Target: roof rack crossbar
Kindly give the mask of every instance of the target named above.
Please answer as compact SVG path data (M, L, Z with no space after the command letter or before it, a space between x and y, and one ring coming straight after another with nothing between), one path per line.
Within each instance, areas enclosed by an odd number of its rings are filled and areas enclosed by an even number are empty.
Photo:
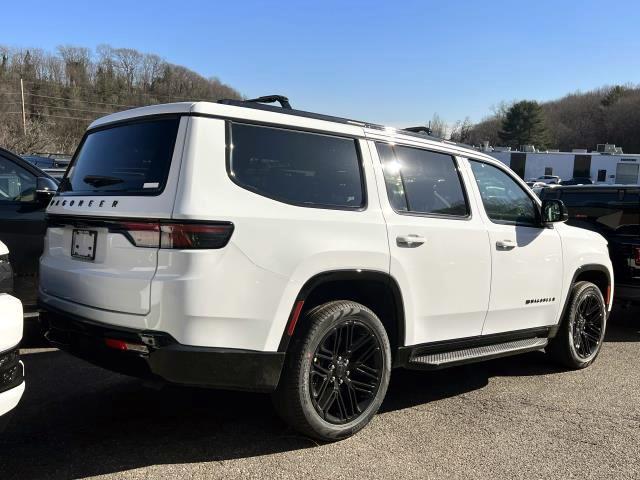
M406 131L414 133L424 133L428 135L432 135L432 130L430 127L424 126L418 126L414 127L408 127L401 130Z
M281 108L291 110L292 108L287 97L280 95L270 95L266 96L263 96L251 99L244 100L247 102L254 103L273 103L277 102L281 104Z

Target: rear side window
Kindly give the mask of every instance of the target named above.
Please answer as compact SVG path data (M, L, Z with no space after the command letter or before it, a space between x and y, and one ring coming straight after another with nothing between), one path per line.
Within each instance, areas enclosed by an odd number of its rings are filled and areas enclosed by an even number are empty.
M70 167L66 178L62 181L59 191L79 193L87 195L96 194L120 194L124 195L147 194L159 194L164 188L167 178L175 144L179 123L179 117L166 118L118 125L88 133L81 145Z
M241 186L256 193L276 200L295 205L334 208L358 209L364 207L365 199L358 149L355 139L276 128L234 123L230 123L229 173L232 179Z
M391 205L396 211L422 214L465 217L469 215L469 209L455 160L450 155L409 147L377 143L377 149L382 163L388 196Z

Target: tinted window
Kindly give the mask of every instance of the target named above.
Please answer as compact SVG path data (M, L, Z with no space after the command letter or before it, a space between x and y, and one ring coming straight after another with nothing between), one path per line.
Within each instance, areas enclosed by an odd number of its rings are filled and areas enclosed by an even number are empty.
M364 204L364 199L358 149L354 139L274 128L231 123L231 140L230 173L233 179L242 186L259 194L281 201L298 205L321 206L343 208L361 208Z
M378 143L377 147L382 164L390 203L396 211L406 211L424 214L461 216L468 216L469 210L455 161L452 156L415 148Z
M576 226L624 235L640 235L640 190L613 190L607 189L602 191L585 190L581 191L560 191L558 196L567 206L569 213L569 224Z
M86 194L112 192L131 194L156 194L163 190L167 178L176 139L179 122L179 118L168 118L156 120L126 124L91 132L86 137L80 148L65 180L61 184L60 191L71 191Z
M35 176L13 162L3 157L0 157L0 202L10 201L11 202L31 202L35 201L36 180Z
M537 226L537 209L533 201L521 186L509 175L500 169L491 165L482 162L470 160L471 167L478 185L485 210L489 218L493 221L499 223Z

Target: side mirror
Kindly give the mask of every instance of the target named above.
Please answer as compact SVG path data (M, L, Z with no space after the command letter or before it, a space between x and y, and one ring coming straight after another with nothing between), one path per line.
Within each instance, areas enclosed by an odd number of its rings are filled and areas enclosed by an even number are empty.
M561 222L566 222L568 219L568 211L565 205L561 200L553 199L547 199L542 201L542 219L543 223L547 224Z
M46 177L37 177L35 197L37 201L43 203L47 203L55 194L58 188L58 184L50 178Z

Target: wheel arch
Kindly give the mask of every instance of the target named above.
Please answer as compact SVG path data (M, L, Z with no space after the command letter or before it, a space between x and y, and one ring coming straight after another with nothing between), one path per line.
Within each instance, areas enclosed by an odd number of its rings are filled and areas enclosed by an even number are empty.
M300 290L291 308L288 320L282 335L278 350L280 352L286 352L291 338L300 332L305 314L315 307L332 300L350 300L363 304L372 310L381 320L387 332L394 357L399 347L403 346L405 341L405 314L403 298L398 282L389 274L381 271L360 269L349 269L328 271L317 274L310 278Z
M609 269L605 265L599 264L586 264L577 268L573 275L571 282L568 289L564 304L558 323L558 327L565 316L570 301L571 289L576 282L583 281L588 281L595 284L598 287L602 294L608 308L612 300L610 297L610 288L612 284L611 273Z

